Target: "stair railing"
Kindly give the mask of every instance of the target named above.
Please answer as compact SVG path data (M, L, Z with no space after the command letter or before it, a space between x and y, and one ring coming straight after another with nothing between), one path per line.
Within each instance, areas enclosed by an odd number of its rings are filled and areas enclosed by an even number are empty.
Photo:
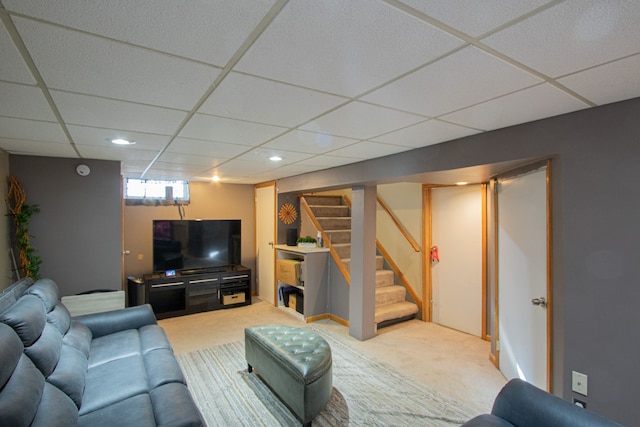
M411 245L415 252L420 252L421 249L417 242L413 239L406 229L400 222L385 202L377 195L377 202L387 214L400 232L410 245Z
M322 239L324 243L324 246L329 248L330 254L336 263L339 270L342 274L347 284L350 285L350 273L347 269L342 260L333 246L320 224L317 220L306 200L303 195L300 199L300 204L301 208L305 211L313 224L316 230L321 232Z
M376 238L376 247L405 288L409 293L416 304L420 307L422 307L422 300L416 292L409 280L404 274L396 263L391 255L385 248L383 244ZM377 202L388 215L399 231L411 246L415 252L420 252L421 248L410 235L406 229L392 212L383 200L377 195ZM351 209L351 202L348 196L343 196L346 203Z

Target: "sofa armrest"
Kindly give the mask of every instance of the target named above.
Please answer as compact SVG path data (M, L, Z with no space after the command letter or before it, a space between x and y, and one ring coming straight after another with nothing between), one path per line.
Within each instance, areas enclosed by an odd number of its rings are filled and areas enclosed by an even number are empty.
M157 324L156 318L150 305L145 303L145 305L130 307L118 310L97 313L74 317L74 319L88 327L91 331L94 339L117 332L130 329L137 329L143 326Z
M493 407L492 414L518 427L537 426L564 426L597 427L621 427L621 425L588 410L580 408L556 396L546 392L524 381L517 379L513 379L508 382L495 399Z

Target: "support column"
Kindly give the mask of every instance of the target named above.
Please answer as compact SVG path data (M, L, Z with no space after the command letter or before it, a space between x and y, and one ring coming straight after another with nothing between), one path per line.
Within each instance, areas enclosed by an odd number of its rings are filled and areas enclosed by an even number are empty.
M359 340L363 341L376 336L375 315L375 293L376 247L375 243L376 235L376 206L377 186L359 186L352 189L351 230L351 250L349 304L349 334Z

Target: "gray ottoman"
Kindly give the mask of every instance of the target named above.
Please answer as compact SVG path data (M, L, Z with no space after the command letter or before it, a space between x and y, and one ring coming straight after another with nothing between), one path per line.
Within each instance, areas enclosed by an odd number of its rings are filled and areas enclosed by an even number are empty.
M249 372L255 371L262 379L305 425L311 425L311 420L324 409L330 398L332 391L332 365L331 350L327 342L318 334L305 329L278 325L265 325L245 328L245 353Z

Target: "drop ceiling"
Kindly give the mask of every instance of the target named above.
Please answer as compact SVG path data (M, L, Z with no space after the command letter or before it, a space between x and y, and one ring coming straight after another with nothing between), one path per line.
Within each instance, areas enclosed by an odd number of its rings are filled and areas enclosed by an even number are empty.
M124 177L207 181L217 174L223 182L253 184L397 153L491 130L640 96L640 2L616 0L384 0L289 0L191 0L185 3L172 0L0 0L0 56L0 148L13 154L111 160L120 161ZM133 145L117 146L108 141L117 137L137 142ZM269 160L274 154L283 158L278 163Z

